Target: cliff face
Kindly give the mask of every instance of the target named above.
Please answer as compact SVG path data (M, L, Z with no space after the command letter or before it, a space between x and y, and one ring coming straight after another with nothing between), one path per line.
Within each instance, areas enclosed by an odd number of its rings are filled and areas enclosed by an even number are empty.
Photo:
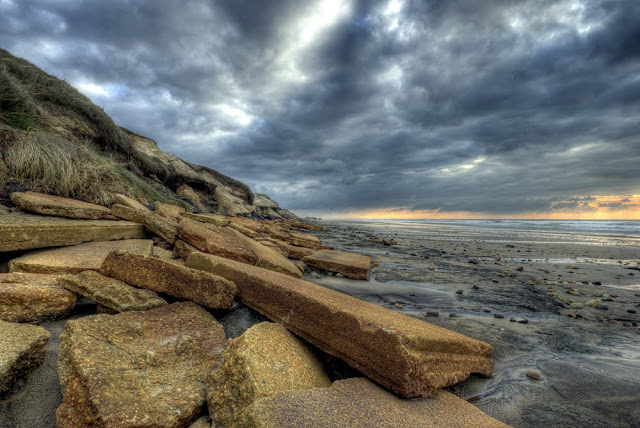
M296 218L293 214L281 208L265 195L254 195L248 186L209 168L189 163L161 150L154 141L117 126L105 112L67 83L47 74L30 63L0 49L0 203L8 204L8 195L15 190L33 190L110 206L116 193L123 193L144 203L167 202L183 205L192 211L269 218Z

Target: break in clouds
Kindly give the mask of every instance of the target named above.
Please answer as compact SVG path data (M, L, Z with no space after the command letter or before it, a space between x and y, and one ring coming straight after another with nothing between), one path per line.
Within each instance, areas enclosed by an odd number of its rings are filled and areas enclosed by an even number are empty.
M581 207L594 195L620 196L620 201L640 191L640 5L636 0L511 1L439 0L344 1L340 0L219 1L117 0L107 2L71 0L0 0L0 46L74 85L110 114L118 124L156 140L161 148L187 160L206 165L240 180L300 214L333 214L390 207L448 212L465 211L507 215Z

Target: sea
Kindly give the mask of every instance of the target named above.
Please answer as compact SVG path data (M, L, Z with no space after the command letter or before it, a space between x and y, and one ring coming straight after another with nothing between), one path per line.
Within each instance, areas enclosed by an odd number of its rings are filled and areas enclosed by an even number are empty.
M635 236L640 236L640 221L636 220L483 220L438 220L426 219L420 220L413 219L409 220L362 220L365 221L373 221L381 223L398 224L442 224L493 229L520 231L557 233L592 234L626 237Z

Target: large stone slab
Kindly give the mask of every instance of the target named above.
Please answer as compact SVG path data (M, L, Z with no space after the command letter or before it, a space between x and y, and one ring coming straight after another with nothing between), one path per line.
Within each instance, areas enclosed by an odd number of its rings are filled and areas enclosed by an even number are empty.
M146 211L145 210L149 211L149 209L144 205L142 203L127 196L122 194L116 194L115 197L117 204L123 205L133 209Z
M363 255L341 251L333 250L321 250L311 255L303 257L302 261L309 265L332 272L338 272L351 279L364 280L368 280L371 263L371 258Z
M94 315L67 322L61 340L58 362L58 372L63 393L63 401L57 412L57 424L58 428L99 427L184 427L195 421L202 414L205 404L205 381L225 348L226 340L222 326L206 311L193 303L176 303L171 305L146 311L135 311L112 315Z
M76 295L57 284L58 275L46 275L23 273L11 273L7 274L0 274L0 319L13 322L40 322L53 320L66 317L72 310L76 301Z
M332 249L329 247L324 245L320 242L319 238L314 235L305 234L297 233L289 233L286 237L286 241L293 245L308 248L319 250L326 249ZM277 237L274 238L278 239Z
M45 353L45 346L51 335L44 328L27 324L22 324L0 321L0 395L9 391L18 379L24 376L39 366L43 362Z
M166 301L150 290L136 288L116 279L110 278L102 275L92 270L88 270L75 275L69 275L63 276L58 279L58 283L62 286L71 291L93 300L97 303L117 312L122 312L136 310L146 310L167 305Z
M12 260L9 264L10 272L24 272L48 274L62 274L77 273L87 270L100 270L105 258L113 251L120 250L148 255L152 255L153 240L132 240L94 242L86 243L74 246L45 250L34 251Z
M243 234L244 235L253 239L259 237L259 233L247 228L240 224L236 223L230 223L229 226L230 227L235 230Z
M185 208L180 206L158 202L154 203L155 212L160 215L164 217L169 218L175 221L179 221L181 214L185 212Z
M139 239L144 238L144 229L142 225L124 221L96 220L74 220L56 217L52 217L24 214L11 214L0 216L0 252L4 252L49 247L74 245L91 241L105 241L125 239Z
M313 254L315 250L303 247L295 246L279 240L271 238L267 238L267 242L269 242L273 245L277 246L280 250L286 254L286 257L293 259L302 259L306 256Z
M234 283L219 276L206 272L182 266L172 262L138 254L123 252L113 252L105 259L102 270L104 275L123 281L131 285L166 294L182 299L187 299L212 309L225 309L229 308L236 294L236 287Z
M44 215L63 217L75 219L107 219L111 218L109 209L105 207L72 199L56 196L33 192L15 192L11 194L11 201L23 210Z
M223 362L213 374L210 388L207 392L209 412L218 427L231 426L249 404L258 399L273 395L279 392L322 387L329 387L331 383L321 364L303 343L278 323L263 322L250 328L240 336L233 340L223 355Z
M144 210L131 208L120 204L114 204L111 208L111 213L115 216L122 219L135 222L143 225L152 233L173 244L176 238L176 234L177 224L175 220L163 217L147 209Z
M487 415L473 405L449 392L439 391L435 397L430 399L402 399L386 391L364 378L353 378L335 382L330 388L322 388L299 391L282 392L270 397L257 400L246 409L235 428L262 428L295 427L318 428L332 427L377 428L430 428L453 427L478 428L507 428L507 425Z
M255 241L230 227L221 227L210 224L205 225L188 219L183 219L178 226L178 233L181 238L201 251L230 259L297 277L302 277L299 269L290 261L280 253Z
M244 303L331 354L342 359L388 389L403 397L431 397L441 388L465 380L472 372L488 375L493 371L492 347L485 343L332 290L299 279L203 253L192 253L187 260L187 266L212 272L235 282L238 287L238 294Z
M211 214L202 214L186 213L182 213L182 217L197 221L204 223L208 223L223 227L229 225L230 221L223 216Z

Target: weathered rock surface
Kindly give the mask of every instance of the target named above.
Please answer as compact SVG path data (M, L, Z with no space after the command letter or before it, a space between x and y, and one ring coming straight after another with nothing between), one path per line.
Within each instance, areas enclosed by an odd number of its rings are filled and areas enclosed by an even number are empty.
M58 279L58 283L62 286L71 291L93 300L97 303L117 312L122 312L136 310L146 310L167 305L166 301L161 298L154 292L150 290L136 288L116 279L110 278L91 270L74 275L63 276Z
M163 217L147 209L143 210L130 208L126 206L118 204L114 204L111 209L111 213L116 217L135 222L141 224L154 234L173 244L175 242L176 236L177 223L172 219Z
M322 244L319 239L314 235L305 234L297 233L289 233L286 237L286 241L293 245L308 248L319 250L326 249L330 249L329 247ZM274 238L279 239L277 236Z
M187 242L202 251L241 262L301 278L300 272L294 264L285 257L274 250L257 242L235 230L228 227L221 227L210 224L206 225L185 218L179 223L178 232L179 236Z
M402 397L431 397L442 387L457 383L467 378L471 373L490 374L493 368L492 349L490 345L358 299L302 280L204 253L192 253L187 260L187 266L212 272L235 282L238 287L238 294L244 303L275 321L329 353L342 359L374 380Z
M239 224L235 223L230 223L229 226L230 227L248 237L252 238L256 238L260 235L258 233Z
M224 278L202 271L182 266L172 262L138 254L123 252L113 252L105 259L102 270L105 275L125 282L131 285L166 294L182 299L190 300L208 308L217 309L226 309L230 307L236 292L236 287L234 283Z
M164 260L172 261L176 259L176 254L172 251L162 248L158 246L154 246L152 251L152 255L157 258Z
M332 272L338 272L351 279L364 280L368 280L371 263L371 258L363 255L341 251L331 250L322 250L305 257L301 260L309 265Z
M47 250L40 250L28 253L11 261L9 265L10 272L24 272L48 274L60 274L77 273L87 270L100 270L105 258L113 251L120 250L148 255L152 255L153 242L149 240L129 239L131 240L115 241L91 242L78 245Z
M10 273L8 274L0 274L0 319L13 322L41 322L65 317L71 312L76 301L76 295L57 284L58 275L46 275L22 273Z
M176 190L177 195L190 201L194 207L200 211L207 211L207 209L202 202L199 195L195 191L193 188L185 184L181 184Z
M27 324L22 324L0 321L0 395L4 394L9 391L18 379L24 376L39 366L43 361L45 353L45 346L51 335L44 328Z
M202 308L192 303L176 303L171 305L146 311L127 312L115 315L95 315L67 322L61 341L58 362L58 371L63 392L63 401L57 412L58 428L97 427L184 427L195 421L202 413L205 403L205 381L225 347L226 340L222 326Z
M138 224L124 221L96 220L75 220L56 217L50 217L26 214L9 214L0 217L0 252L12 251L60 246L74 245L90 241L105 241L125 239L137 239L144 238L144 227Z
M223 216L211 214L201 214L187 213L183 213L181 217L186 218L204 223L208 223L223 227L229 225L230 221Z
M185 208L180 206L163 203L159 202L154 203L155 212L160 215L164 217L169 218L173 220L179 220L181 215L181 214L185 212Z
M321 364L304 344L280 324L265 322L253 326L237 338L233 340L223 355L223 362L213 374L210 388L207 394L209 412L218 427L231 426L249 404L257 399L274 395L278 392L323 387L329 387L331 383Z
M145 211L145 210L149 211L147 207L140 202L122 194L116 194L115 199L117 203L133 209Z
M177 238L174 248L174 253L178 255L183 259L186 260L189 254L193 252L200 252L199 249Z
M295 246L279 240L271 238L267 238L270 243L278 247L282 251L286 254L286 257L293 259L302 259L306 256L313 254L315 250L303 247Z
M487 415L471 404L449 392L439 391L433 399L401 399L379 387L364 378L352 378L335 382L331 387L279 393L271 397L258 400L247 408L238 422L234 427L250 428L303 427L313 428L338 427L368 428L373 427L401 428L448 427L491 428L507 428L507 425Z
M105 207L76 200L62 197L33 192L15 192L11 194L11 201L25 211L33 212L38 214L76 219L106 219L111 218L109 209Z
M212 428L211 418L208 416L203 416L190 425L189 428Z

